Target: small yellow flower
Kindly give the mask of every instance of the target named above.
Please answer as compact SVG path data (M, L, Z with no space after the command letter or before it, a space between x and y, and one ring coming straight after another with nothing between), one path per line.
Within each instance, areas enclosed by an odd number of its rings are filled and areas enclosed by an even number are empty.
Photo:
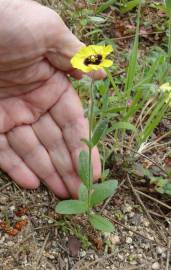
M113 52L113 49L111 45L106 46L90 45L89 46L85 46L81 48L79 52L75 54L71 60L71 63L74 68L82 70L84 72L90 72L94 70L99 70L99 69L112 66L113 62L110 60L105 58L112 52Z
M167 95L166 100L167 104L169 102L170 107L171 105L171 85L167 82L168 83L164 83L164 84L160 86L159 91L159 92L164 94L168 93L168 97Z

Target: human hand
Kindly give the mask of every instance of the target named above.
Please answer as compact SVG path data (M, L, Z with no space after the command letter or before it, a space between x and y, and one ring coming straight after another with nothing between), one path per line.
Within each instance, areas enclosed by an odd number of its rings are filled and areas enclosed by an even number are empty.
M79 99L67 78L66 74L70 74L76 77L80 77L81 73L72 69L70 63L70 59L77 50L83 45L68 29L58 15L51 10L40 5L30 0L13 0L12 3L7 0L3 0L0 9L2 15L0 29L0 140L0 167L5 171L21 186L27 188L36 188L41 180L57 195L61 197L67 197L69 192L74 198L77 194L80 182L77 172L78 170L78 157L81 150L86 147L81 143L81 139L87 137L88 131L88 124L84 116L83 110ZM93 160L94 178L97 179L100 175L100 161L98 151L95 147L93 154ZM96 78L102 78L104 73L95 73Z

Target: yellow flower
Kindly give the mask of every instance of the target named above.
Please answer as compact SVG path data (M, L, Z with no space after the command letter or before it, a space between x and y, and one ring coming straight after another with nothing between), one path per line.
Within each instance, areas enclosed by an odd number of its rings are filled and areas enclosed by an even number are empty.
M159 91L159 92L164 94L168 93L168 97L167 95L166 100L167 104L169 102L170 107L171 105L171 86L168 82L160 86Z
M110 60L105 58L112 52L113 52L113 49L111 45L106 46L90 45L89 46L85 46L81 48L79 52L75 54L71 60L71 63L74 68L79 69L86 73L95 70L99 70L99 69L112 66L113 62Z

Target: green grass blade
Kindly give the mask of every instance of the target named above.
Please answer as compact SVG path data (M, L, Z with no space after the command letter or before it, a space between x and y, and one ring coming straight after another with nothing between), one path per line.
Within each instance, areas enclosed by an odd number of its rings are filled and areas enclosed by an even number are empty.
M127 77L125 87L124 91L129 99L130 95L132 88L136 72L137 64L138 51L139 39L139 31L141 10L141 0L139 5L138 12L137 22L135 38L133 48L131 52L129 63Z
M100 7L97 8L96 13L97 14L99 14L105 11L117 1L115 0L110 0L106 1L106 3L101 4Z
M128 2L123 6L125 7L121 8L121 13L124 14L130 11L134 8L140 4L141 0L133 0Z

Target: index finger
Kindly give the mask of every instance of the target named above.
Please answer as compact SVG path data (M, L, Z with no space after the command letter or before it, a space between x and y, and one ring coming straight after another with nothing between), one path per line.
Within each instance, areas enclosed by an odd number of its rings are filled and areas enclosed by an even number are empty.
M89 130L88 121L84 116L84 111L79 98L76 92L73 88L71 84L69 84L68 87L61 97L59 101L54 105L50 111L51 115L55 121L61 128L64 139L71 154L74 166L78 173L79 161L79 156L81 151L84 150L88 151L87 146L83 143L82 139L88 139ZM93 177L95 181L100 177L101 173L101 167L100 156L97 148L95 146L92 151L92 155Z

